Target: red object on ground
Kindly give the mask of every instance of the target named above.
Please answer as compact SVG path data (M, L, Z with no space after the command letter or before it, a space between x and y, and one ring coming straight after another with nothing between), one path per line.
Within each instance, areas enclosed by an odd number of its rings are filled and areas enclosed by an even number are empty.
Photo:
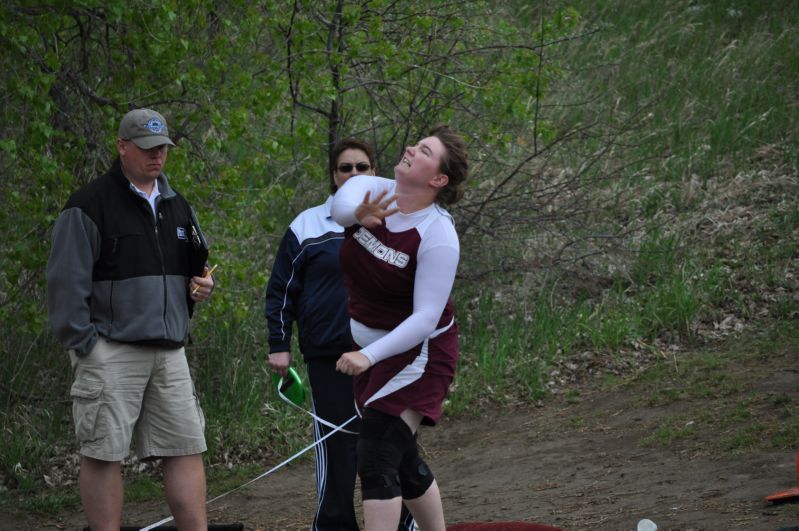
M500 522L482 523L475 522L471 523L464 523L451 525L447 526L447 531L562 531L561 528L553 527L548 525L520 522Z
M781 502L790 501L795 498L799 498L799 486L785 490L777 492L769 495L765 497L765 501L777 502ZM796 461L797 482L799 483L799 452L797 452Z

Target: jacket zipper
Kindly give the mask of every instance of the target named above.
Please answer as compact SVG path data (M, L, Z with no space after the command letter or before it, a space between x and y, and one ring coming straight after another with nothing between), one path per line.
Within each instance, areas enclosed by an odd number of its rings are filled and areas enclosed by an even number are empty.
M162 318L165 328L167 323L167 303L168 299L167 294L167 281L164 263L164 258L160 240L158 223L162 216L159 210L160 202L160 196L156 200L156 211L153 217L155 238L156 238L156 245L158 249L162 274L163 289L164 293L163 308L163 313Z

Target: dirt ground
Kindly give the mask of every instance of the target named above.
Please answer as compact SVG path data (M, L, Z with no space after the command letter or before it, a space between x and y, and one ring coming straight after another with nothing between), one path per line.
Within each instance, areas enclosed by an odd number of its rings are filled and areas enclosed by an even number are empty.
M690 399L655 408L640 400L641 393L628 390L603 391L581 388L578 400L548 399L542 407L522 409L495 409L478 418L445 419L437 428L422 428L420 442L440 484L448 523L516 521L543 523L569 530L634 530L642 517L652 519L660 530L774 530L799 526L799 499L776 505L763 500L765 496L797 486L796 456L793 451L756 451L734 456L722 456L702 449L723 434L699 428L691 444L674 444L667 448L644 444L645 437L652 433L658 420L693 406ZM247 531L308 529L315 505L312 459L288 466L209 505L210 523L243 523ZM764 364L751 361L734 369L747 377L749 392L766 397L776 394L789 397L793 405L799 403L799 380L794 353L785 353ZM2 519L1 529L78 530L85 524L81 512L35 520ZM163 502L126 505L124 525L150 525L169 514Z

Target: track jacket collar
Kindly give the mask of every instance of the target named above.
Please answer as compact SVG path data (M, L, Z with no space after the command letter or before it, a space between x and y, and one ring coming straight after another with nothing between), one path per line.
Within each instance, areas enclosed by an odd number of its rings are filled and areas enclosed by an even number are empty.
M331 211L333 199L333 195L329 195L327 199L324 204L324 211L326 218L330 219L332 217L331 215Z

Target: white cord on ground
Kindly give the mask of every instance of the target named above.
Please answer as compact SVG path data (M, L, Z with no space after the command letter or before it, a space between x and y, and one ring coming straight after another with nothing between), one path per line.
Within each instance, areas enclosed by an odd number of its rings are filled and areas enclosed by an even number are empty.
M206 506L267 476L316 446L337 432L342 431L351 434L356 434L358 433L342 429L358 417L356 414L340 425L336 426L318 417L312 413L297 405L290 401L278 388L278 393L282 399L312 416L318 421L325 425L333 428L333 430L295 454L257 477L206 502ZM173 520L174 516L170 516L141 529L140 531L149 531Z

